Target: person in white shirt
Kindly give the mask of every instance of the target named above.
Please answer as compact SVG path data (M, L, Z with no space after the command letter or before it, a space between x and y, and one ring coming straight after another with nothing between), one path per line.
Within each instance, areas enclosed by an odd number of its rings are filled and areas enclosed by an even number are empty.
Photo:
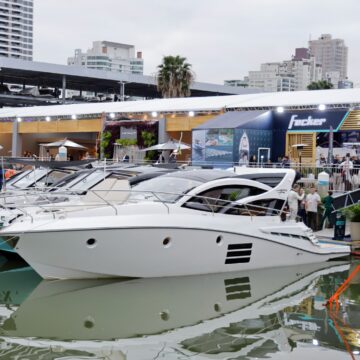
M312 187L310 188L310 192L306 197L306 203L305 203L307 214L307 223L310 228L314 231L318 230L317 229L317 214L318 206L321 202L321 199L319 195L316 191L316 187Z
M296 220L297 215L298 213L298 209L299 201L302 201L304 198L304 193L303 191L297 183L290 192L287 199L289 208L290 216L289 220Z
M339 167L342 171L342 175L344 182L345 186L344 190L347 191L351 191L352 184L351 179L352 181L352 174L351 174L353 167L353 163L350 159L350 155L348 152L346 155L345 161L342 162L339 166Z

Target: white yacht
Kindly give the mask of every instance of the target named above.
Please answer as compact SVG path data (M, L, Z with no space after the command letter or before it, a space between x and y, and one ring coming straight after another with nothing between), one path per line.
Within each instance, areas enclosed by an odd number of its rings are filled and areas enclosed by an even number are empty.
M282 220L280 215L296 173L291 170L283 170L284 176L273 186L222 170L193 170L176 172L145 181L135 186L122 204L110 203L106 206L72 211L51 211L51 218L47 209L47 216L21 217L0 231L0 236L11 241L17 252L45 279L57 278L61 279L115 277L159 277L214 273L320 262L349 255L350 250L348 246L320 244L311 230L303 224Z

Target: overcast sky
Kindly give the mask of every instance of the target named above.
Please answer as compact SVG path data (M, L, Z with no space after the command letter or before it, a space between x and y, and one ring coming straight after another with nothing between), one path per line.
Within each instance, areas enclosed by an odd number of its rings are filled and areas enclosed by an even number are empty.
M294 52L295 47L305 47L310 36L313 40L323 33L332 33L333 37L345 39L346 43L349 48L349 77L360 87L360 51L359 26L360 0L305 0L299 1L279 0L91 0L34 0L34 60L64 64L75 48L89 49L93 40L106 40L134 44L137 50L143 51L146 75L154 74L159 63L164 55L184 55L192 65L198 81L220 83L225 79L241 79L251 70L258 70L261 63L289 59Z

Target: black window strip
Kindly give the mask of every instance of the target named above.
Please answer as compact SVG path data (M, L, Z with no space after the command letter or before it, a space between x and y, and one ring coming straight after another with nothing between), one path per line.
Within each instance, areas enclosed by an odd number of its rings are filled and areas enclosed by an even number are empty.
M236 293L228 295L227 295L226 299L229 300L243 299L247 298L251 296L251 293L249 292L243 292L241 293Z
M227 253L227 257L233 257L250 256L252 251L253 250L244 250L242 251L235 251L229 252Z
M225 264L231 264L242 263L246 263L250 262L250 257L248 258L234 258L226 259Z
M245 249L251 249L252 247L252 243L246 243L244 244L232 244L228 245L228 250L232 250Z
M225 279L224 282L225 286L233 285L238 284L250 283L250 281L249 277L241 277L243 278L239 278Z
M243 285L239 285L231 286L226 288L226 292L227 294L230 293L246 291L250 291L251 287L250 288L250 284L247 284Z

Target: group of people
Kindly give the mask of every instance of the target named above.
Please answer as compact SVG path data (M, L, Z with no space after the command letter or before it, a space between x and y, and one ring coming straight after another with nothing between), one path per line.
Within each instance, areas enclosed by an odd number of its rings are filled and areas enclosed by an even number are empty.
M259 162L256 156L257 155L252 155L249 160L249 161L245 163L240 159L239 161L239 165L246 165L250 167L256 167L260 166L266 168L290 168L291 162L290 164L290 159L288 156L284 156L280 158L279 157L279 161L274 163L269 159L263 162L263 161Z
M318 209L320 204L323 204L324 208L324 212L321 219L321 224L320 228L322 229L326 220L328 220L329 224L332 226L333 199L332 195L332 191L329 191L327 196L322 201L315 187L310 187L310 191L306 196L304 189L297 184L295 184L293 188L290 192L287 200L290 220L301 220L314 231L319 230L318 223Z
M356 156L352 156L348 153L345 157L342 158L338 155L335 156L330 168L330 176L331 182L330 184L334 190L350 191L358 188L360 184L359 172L360 168L360 159ZM319 163L320 166L325 168L326 164L324 156L320 156Z
M165 151L162 151L159 155L158 159L156 163L159 164L168 162L169 163L176 163L177 161L178 150L176 149L172 151L168 157L168 158L166 161L167 156L165 155L167 155Z
M23 157L28 158L34 158L32 157L37 156L32 153L33 152L28 151L24 151L23 153Z

